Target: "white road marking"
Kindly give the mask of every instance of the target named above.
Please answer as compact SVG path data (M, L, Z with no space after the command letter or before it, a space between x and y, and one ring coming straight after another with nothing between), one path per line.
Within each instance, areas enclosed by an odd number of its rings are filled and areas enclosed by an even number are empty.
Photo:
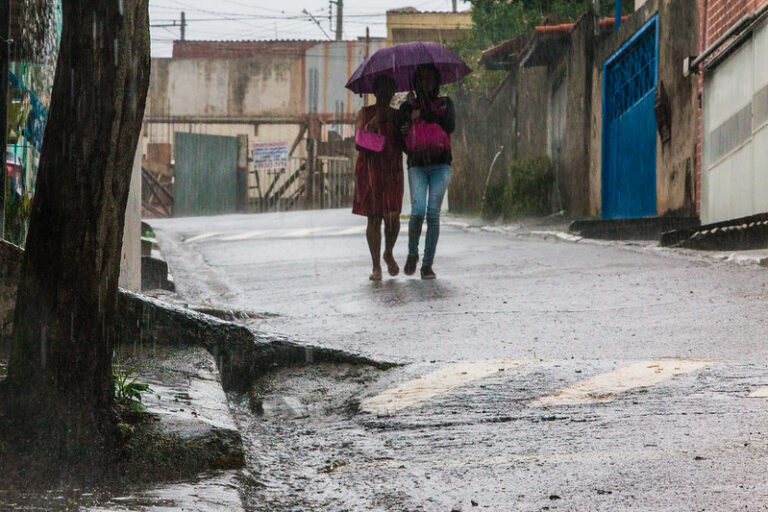
M197 241L206 239L222 234L221 232L212 232L210 233L205 233L191 237L185 240L184 239L184 243L189 243Z
M749 398L768 398L768 387L764 387L754 391L748 395L746 396Z
M364 399L360 405L361 410L376 414L383 414L395 412L418 404L481 378L524 365L524 361L519 360L501 359L453 364L426 375L404 383L392 389L386 391L376 396Z
M366 226L354 226L356 227L347 228L337 232L327 233L328 236L339 236L346 235L359 234L365 232L367 228Z
M537 399L529 403L529 407L541 407L567 405L579 405L604 402L615 400L616 396L632 389L651 386L668 380L677 375L693 372L715 362L711 360L666 359L662 360L640 362L589 378L573 386L560 391L552 395Z
M287 230L252 230L225 234L220 232L205 233L191 237L185 240L184 243L190 243L213 238L218 236L220 241L239 241L248 240L256 238L265 238L271 235L277 238L298 238L310 235L327 236L339 236L359 234L366 232L366 226L342 227L331 226L327 227L304 228Z
M332 229L334 229L329 227L318 227L314 228L309 228L293 230L287 232L276 236L282 238L289 238L302 237L322 231Z
M220 238L221 241L237 241L250 239L266 235L273 232L272 230L254 230L252 231L248 231Z

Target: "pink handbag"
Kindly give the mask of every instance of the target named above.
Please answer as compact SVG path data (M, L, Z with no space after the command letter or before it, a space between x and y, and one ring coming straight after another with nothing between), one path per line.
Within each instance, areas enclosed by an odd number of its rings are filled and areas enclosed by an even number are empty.
M368 126L367 123L362 130L357 130L355 136L355 143L358 147L375 152L381 152L383 149L387 138L374 132L367 131Z
M450 137L442 128L438 123L428 123L419 118L413 122L411 129L405 139L406 150L407 154L437 155L446 151L450 148Z

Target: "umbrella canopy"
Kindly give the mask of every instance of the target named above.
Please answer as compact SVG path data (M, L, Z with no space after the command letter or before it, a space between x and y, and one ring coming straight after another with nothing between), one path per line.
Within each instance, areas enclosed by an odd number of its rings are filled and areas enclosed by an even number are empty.
M380 49L360 65L347 82L346 87L356 93L373 93L373 83L378 76L387 75L394 78L397 92L412 90L412 78L417 67L424 64L434 64L440 72L441 78L441 84L456 82L471 72L470 68L451 50L437 43L421 42L414 42L401 44L391 47Z

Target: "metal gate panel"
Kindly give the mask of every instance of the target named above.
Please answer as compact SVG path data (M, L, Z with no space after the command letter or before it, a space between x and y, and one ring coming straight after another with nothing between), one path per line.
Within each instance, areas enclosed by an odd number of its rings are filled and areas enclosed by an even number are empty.
M602 218L636 218L656 215L656 123L654 104L657 79L658 43L657 17L654 17L629 40L603 67L604 86L603 93Z
M215 215L235 212L237 192L237 137L232 137L176 132L174 137L175 169L174 187L175 193L174 216L178 217L189 216Z
M754 29L752 36L713 69L707 70L704 79L703 126L703 158L701 204L702 223L713 223L760 213L768 211L768 153L768 68L765 64L768 53L768 22Z

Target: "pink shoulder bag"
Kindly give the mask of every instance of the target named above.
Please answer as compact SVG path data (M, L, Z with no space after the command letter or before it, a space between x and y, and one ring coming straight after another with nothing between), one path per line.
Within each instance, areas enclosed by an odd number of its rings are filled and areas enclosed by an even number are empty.
M438 123L428 123L419 118L413 121L412 127L405 139L406 153L411 154L436 155L448 150L450 147L450 137L442 128Z
M367 123L362 130L357 130L355 136L355 143L358 147L375 152L381 152L383 149L387 138L374 132L367 131L368 125Z

